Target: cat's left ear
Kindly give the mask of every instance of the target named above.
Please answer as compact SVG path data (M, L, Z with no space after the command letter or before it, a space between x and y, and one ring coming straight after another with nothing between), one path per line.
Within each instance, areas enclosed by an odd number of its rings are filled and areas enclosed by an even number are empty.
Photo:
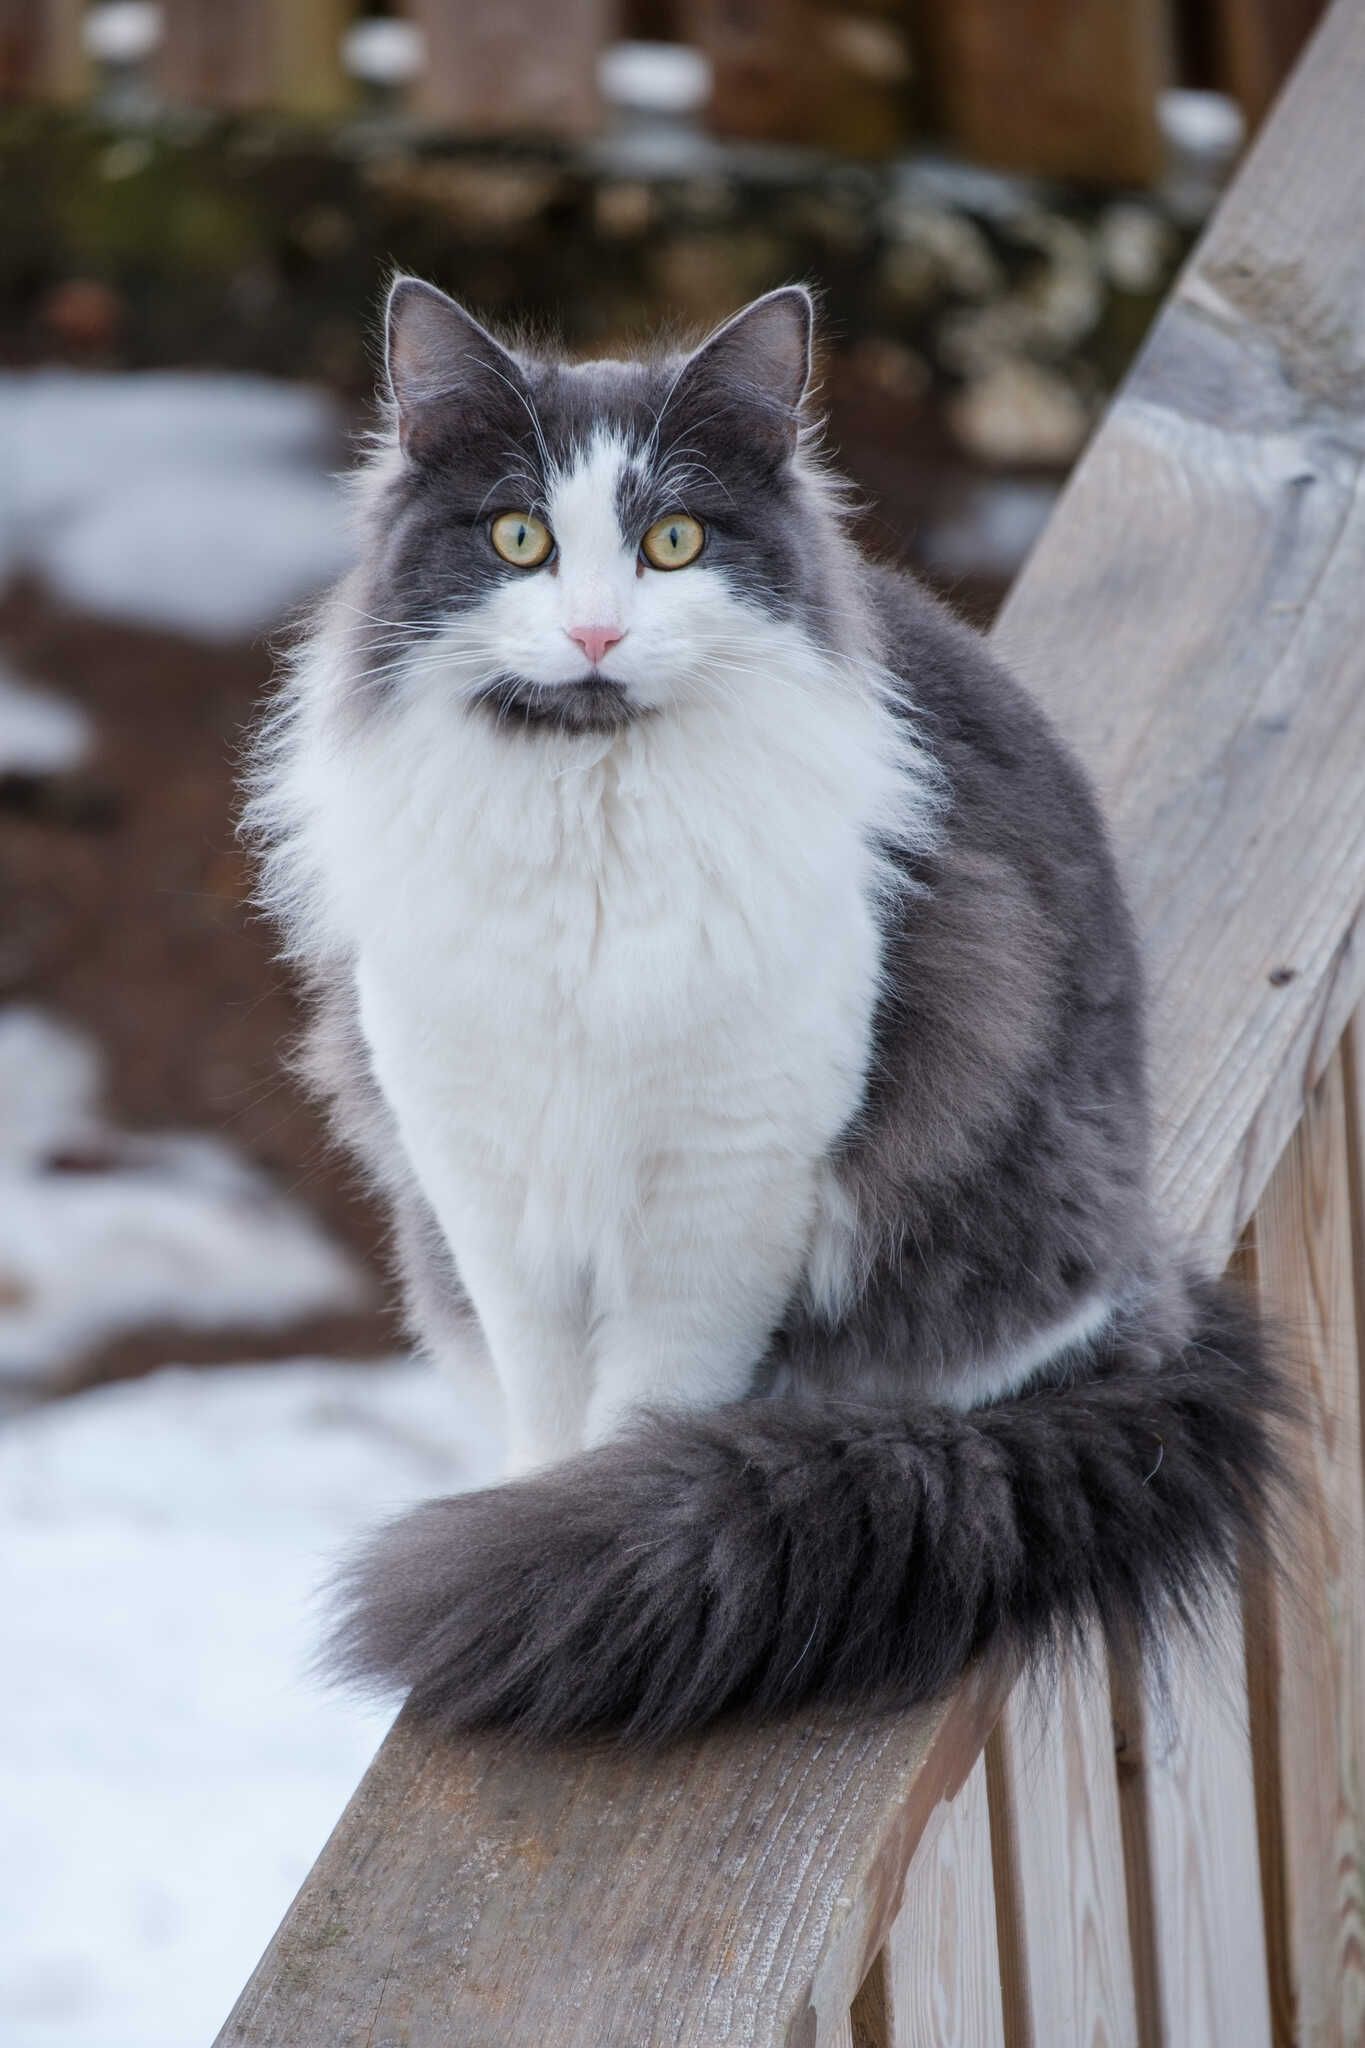
M803 286L783 286L752 302L717 329L689 358L676 387L678 395L701 387L726 394L754 422L760 422L787 448L794 447L800 424L800 407L810 379L814 314L811 296Z

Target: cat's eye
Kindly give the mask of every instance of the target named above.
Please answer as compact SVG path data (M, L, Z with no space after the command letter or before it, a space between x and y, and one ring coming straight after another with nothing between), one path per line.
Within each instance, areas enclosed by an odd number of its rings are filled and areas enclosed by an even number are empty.
M545 523L530 513L510 512L499 515L491 522L490 538L496 553L509 565L524 569L534 569L546 561L554 547L553 535Z
M684 514L676 514L657 521L645 533L641 542L641 551L649 565L661 570L680 569L694 562L701 552L705 539L705 531L700 522Z

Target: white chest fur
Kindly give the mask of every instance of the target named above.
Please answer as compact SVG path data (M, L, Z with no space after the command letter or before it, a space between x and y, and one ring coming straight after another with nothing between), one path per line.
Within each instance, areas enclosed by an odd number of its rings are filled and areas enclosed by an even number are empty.
M306 748L307 830L333 944L352 956L374 1071L477 1309L508 1393L519 1456L526 1463L606 1432L639 1400L713 1401L742 1390L810 1256L826 1186L825 1158L862 1096L879 975L878 890L885 884L874 842L915 799L883 706L848 689L777 678L746 703L691 703L606 739L509 732L429 691L381 715L345 746Z

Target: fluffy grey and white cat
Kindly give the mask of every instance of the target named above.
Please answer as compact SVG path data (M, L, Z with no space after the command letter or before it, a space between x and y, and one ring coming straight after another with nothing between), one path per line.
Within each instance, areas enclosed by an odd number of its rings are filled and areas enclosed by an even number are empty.
M1118 1645L1138 1646L1228 1582L1274 1491L1277 1384L1247 1313L1167 1254L1149 1216L1140 980L1131 926L1089 787L1022 688L909 578L863 559L846 534L842 493L809 448L810 298L796 287L758 299L692 352L574 365L503 345L439 291L405 277L388 300L390 426L362 477L363 561L321 610L263 742L253 820L267 843L268 896L318 994L311 1066L393 1207L413 1324L432 1353L466 1371L491 1365L507 1402L514 1477L499 1487L429 1504L382 1532L350 1572L340 1651L350 1671L403 1688L445 1726L509 1723L539 1737L596 1729L655 1739L725 1712L840 1700L907 1705L946 1685L976 1653L1041 1654L1098 1621Z

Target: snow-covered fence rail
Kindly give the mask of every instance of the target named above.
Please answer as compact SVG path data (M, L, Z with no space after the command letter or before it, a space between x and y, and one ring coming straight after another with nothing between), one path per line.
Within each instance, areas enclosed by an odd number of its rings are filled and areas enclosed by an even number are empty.
M1357 207L1365 179L1365 9L1340 0L1168 305L998 624L998 646L1032 681L1102 784L1120 841L1150 960L1164 1209L1213 1261L1241 1255L1291 1322L1313 1422L1305 1560L1292 1592L1248 1586L1245 1620L1215 1665L1176 1674L1172 1718L1112 1693L1104 1668L1070 1672L1043 1718L981 1681L908 1719L823 1715L771 1727L730 1727L649 1758L590 1749L529 1754L486 1739L444 1742L405 1715L387 1740L221 2034L219 2048L486 2048L512 2040L589 2048L684 2044L754 2048L1131 2044L1216 2048L1359 2043L1365 2006L1365 1621L1359 1371L1365 1280L1365 946L1365 253Z

